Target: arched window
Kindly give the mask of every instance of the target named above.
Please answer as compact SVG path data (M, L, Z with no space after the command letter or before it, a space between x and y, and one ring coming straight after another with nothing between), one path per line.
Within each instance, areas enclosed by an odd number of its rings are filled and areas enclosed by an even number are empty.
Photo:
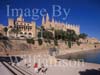
M29 33L29 35L32 35L32 33Z
M12 28L12 26L9 27Z

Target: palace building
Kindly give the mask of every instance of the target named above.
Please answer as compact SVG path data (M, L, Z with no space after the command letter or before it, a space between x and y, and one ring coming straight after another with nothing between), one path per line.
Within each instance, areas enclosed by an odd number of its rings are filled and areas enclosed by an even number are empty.
M9 28L8 36L12 36L10 35L14 36L10 33L10 30L13 28L19 30L19 33L17 34L18 36L16 37L28 37L26 38L31 37L36 37L36 23L33 21L29 23L30 22L25 22L23 18L21 17L23 16L19 16L17 19L17 20L12 19L8 19L8 30Z
M38 31L39 31L36 26L36 22L32 21L30 22L26 22L22 16L19 16L16 20L9 18L8 21L8 27L7 25L8 31L7 36L10 37L16 37L14 36L19 37L27 37L25 38L33 37L33 38L37 37ZM50 21L48 13L45 17L43 15L42 21L42 25L40 26L42 26L47 30L51 29L52 28L56 30L64 30L65 31L69 30L73 30L77 33L75 34L80 34L80 26L79 25L69 24L61 23L54 20L54 18ZM15 32L14 30L12 34L11 30L14 29L19 31L17 34L17 31L15 36L14 33ZM0 29L1 27L0 31L2 31L3 27L1 25Z

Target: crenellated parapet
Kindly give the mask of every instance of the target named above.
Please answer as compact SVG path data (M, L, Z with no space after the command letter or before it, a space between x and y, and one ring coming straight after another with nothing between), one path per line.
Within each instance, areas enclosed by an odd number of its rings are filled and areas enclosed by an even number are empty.
M51 21L49 20L49 16L48 13L45 19L43 15L42 22L42 24L46 30L47 29L53 28L57 30L58 28L58 30L62 30L66 31L67 29L74 30L76 33L77 34L81 33L80 32L80 26L78 25L72 24L68 24L62 23L59 21L55 21L53 17Z

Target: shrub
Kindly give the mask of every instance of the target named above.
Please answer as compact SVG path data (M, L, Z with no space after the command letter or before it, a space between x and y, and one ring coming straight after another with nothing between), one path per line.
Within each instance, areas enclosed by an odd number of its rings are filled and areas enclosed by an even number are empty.
M42 39L38 39L38 44L40 45L44 44L43 43Z
M48 43L51 44L51 40L49 39L48 38Z
M54 45L58 46L58 42L55 38L54 43Z
M27 39L27 43L31 44L35 44L35 41L32 37L31 39Z
M31 39L32 41L33 46L35 44L35 40L34 39Z
M81 43L79 42L77 42L77 44L79 47Z
M72 44L71 46L71 41L68 41L68 47L71 48Z

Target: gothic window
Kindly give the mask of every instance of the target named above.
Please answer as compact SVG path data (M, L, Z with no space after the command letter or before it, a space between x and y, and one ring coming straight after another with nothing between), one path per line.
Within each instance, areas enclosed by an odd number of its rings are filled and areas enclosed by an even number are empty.
M32 26L30 26L29 28L31 31L32 27Z
M26 26L24 26L24 30L26 30Z

